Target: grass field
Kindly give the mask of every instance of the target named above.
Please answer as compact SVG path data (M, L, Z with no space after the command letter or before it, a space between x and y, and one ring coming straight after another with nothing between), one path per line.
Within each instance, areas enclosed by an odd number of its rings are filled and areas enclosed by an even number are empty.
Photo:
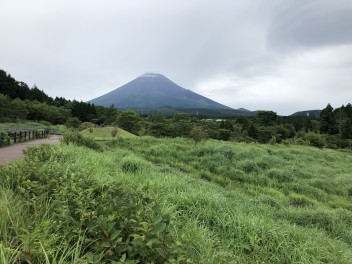
M25 159L0 168L0 263L104 263L352 263L352 152L297 146L243 144L208 140L195 146L192 141L185 139L157 139L150 137L127 138L117 137L105 143L108 150L100 152L73 145L44 146L30 150Z

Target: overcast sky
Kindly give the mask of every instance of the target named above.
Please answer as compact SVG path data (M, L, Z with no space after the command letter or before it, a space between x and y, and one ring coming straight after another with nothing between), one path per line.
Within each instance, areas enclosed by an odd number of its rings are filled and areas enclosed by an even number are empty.
M239 108L272 110L283 116L301 110L322 109L330 102L334 108L352 102L352 0L176 0L49 0L0 0L0 67L18 80L26 82L31 88L35 84L52 97L62 96L68 99L88 100L104 94L147 72L161 73L179 85L233 108Z

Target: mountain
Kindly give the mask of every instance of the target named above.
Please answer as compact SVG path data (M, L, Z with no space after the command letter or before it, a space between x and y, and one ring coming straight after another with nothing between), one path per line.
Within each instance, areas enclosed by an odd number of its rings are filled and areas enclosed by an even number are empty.
M321 111L322 110L305 110L307 111L302 111L296 112L290 116L307 116L312 117L319 118Z
M220 109L225 109L232 110L232 108L228 107L189 90L181 87L162 75L155 73L146 73L126 84L106 94L91 100L89 102L96 105L109 106L113 104L120 109L155 109L165 107L179 108Z

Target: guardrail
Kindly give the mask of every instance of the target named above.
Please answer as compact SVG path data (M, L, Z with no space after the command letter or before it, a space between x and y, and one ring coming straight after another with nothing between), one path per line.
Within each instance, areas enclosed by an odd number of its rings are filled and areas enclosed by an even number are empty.
M0 146L3 146L27 141L47 137L49 134L49 129L43 129L39 130L28 130L9 132L0 132Z

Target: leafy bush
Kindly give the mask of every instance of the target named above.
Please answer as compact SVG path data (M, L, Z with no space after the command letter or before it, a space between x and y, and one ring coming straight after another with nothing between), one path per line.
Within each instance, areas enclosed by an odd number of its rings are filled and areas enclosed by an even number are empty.
M309 132L304 135L304 140L308 141L311 146L313 146L321 148L325 146L326 144L326 139L320 134L312 132Z
M146 162L145 162L139 158L133 155L131 155L124 157L122 160L121 166L122 170L126 173L136 173L146 168Z
M7 145L9 141L9 138L6 132L1 130L0 131L0 146Z
M95 127L95 124L91 122L84 122L80 124L79 129L80 130L84 130L88 128L90 128L90 129Z
M101 151L103 150L101 146L91 138L85 137L79 133L75 132L69 132L65 134L64 135L62 142L67 144L71 143L76 145L79 146L83 146L97 151Z
M113 127L115 128L112 128L111 132L111 136L113 137L117 137L116 136L118 132L118 128L117 127Z

